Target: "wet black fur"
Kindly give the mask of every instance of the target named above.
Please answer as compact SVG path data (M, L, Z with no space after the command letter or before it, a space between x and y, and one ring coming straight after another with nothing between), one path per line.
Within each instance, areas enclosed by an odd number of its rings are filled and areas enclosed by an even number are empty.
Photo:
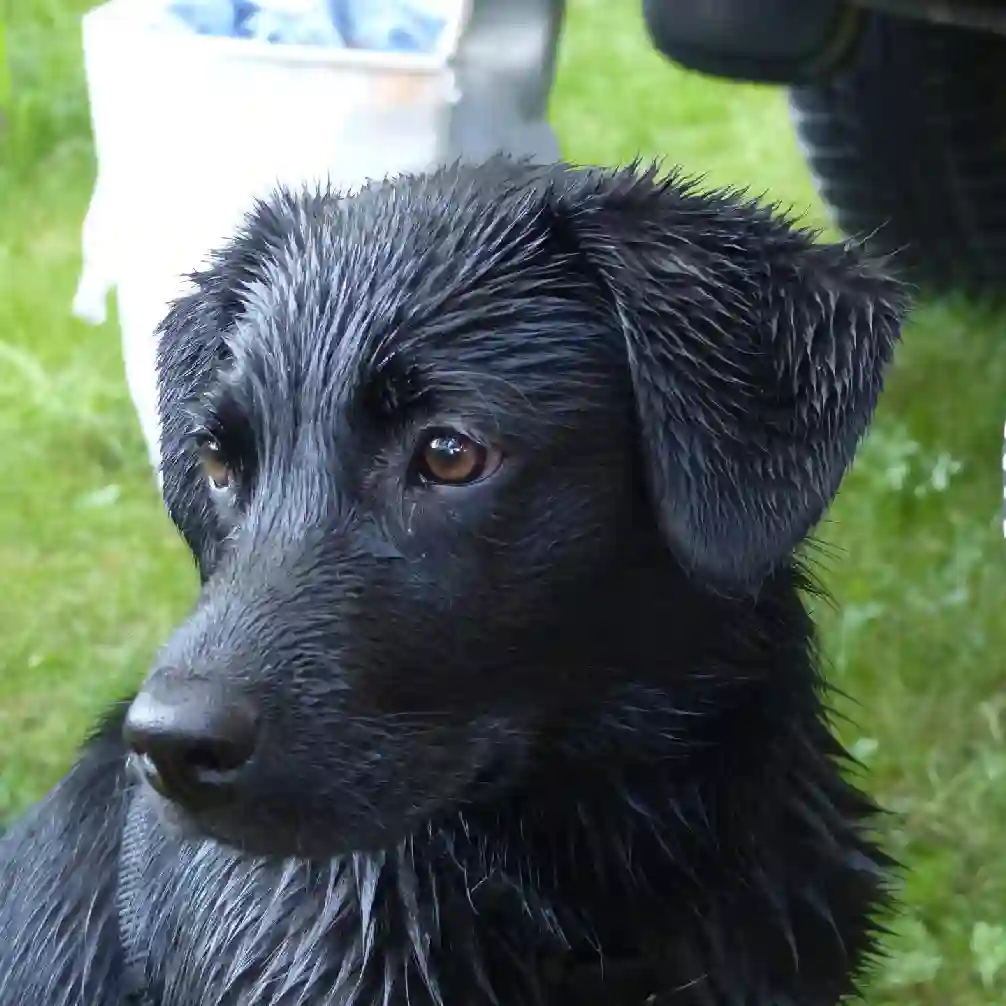
M792 554L828 505L870 419L905 307L899 289L848 248L820 245L762 206L644 171L541 169L500 161L372 186L353 197L280 195L259 210L165 322L160 357L166 506L197 557L204 588L194 612L165 648L146 685L183 690L196 677L255 696L265 718L265 738L235 804L186 812L165 806L127 774L116 709L58 787L0 842L0 1005L120 1004L122 956L114 908L125 810L156 817L138 905L153 1006L418 1006L670 1004L686 1006L825 1006L854 988L885 902L886 861L869 839L873 806L839 775L845 755L827 729L801 575ZM418 485L409 463L419 431L431 425L457 426L502 447L507 460L496 476L462 491ZM201 427L218 439L241 475L236 499L214 502L195 464L190 435Z

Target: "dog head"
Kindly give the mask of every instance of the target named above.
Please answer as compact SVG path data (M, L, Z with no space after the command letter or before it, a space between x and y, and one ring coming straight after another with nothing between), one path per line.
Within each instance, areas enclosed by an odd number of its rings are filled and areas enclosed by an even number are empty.
M820 245L766 209L728 193L702 194L689 184L650 172L541 169L502 160L375 184L352 196L280 193L258 209L162 325L159 366L165 503L197 559L204 586L194 612L170 640L131 710L126 732L148 779L195 830L257 853L322 855L394 844L436 814L531 770L543 747L585 729L618 689L639 681L672 688L703 604L745 604L790 556L827 507L870 419L903 312L900 290L846 248ZM667 617L654 627L654 597Z

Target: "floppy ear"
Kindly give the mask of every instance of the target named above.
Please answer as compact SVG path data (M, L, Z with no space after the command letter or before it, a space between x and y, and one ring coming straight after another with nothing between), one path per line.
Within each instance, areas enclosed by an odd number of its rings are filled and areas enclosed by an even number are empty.
M752 590L789 555L824 514L871 419L907 304L901 287L858 256L850 246L815 245L813 236L736 193L701 194L691 183L631 169L615 172L583 172L552 188L552 219L601 288L613 321L623 337L636 400L642 452L654 504L664 536L685 566L721 590Z

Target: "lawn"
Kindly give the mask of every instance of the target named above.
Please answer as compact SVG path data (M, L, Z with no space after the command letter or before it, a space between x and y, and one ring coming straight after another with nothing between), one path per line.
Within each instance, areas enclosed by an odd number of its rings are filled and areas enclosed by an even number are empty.
M819 572L838 604L820 611L832 680L843 690L841 731L865 763L865 783L890 811L887 845L908 867L901 914L892 924L888 959L875 973L867 999L876 1006L988 1006L1006 1001L1006 569L999 519L1001 430L1006 413L1006 358L1002 314L963 302L921 303L910 326L874 429L821 534L831 545ZM78 268L78 232L94 174L76 20L87 0L0 0L10 77L0 68L0 676L0 819L19 811L58 778L97 711L138 682L153 651L195 595L194 572L159 505L123 380L117 330L111 325L91 329L68 316ZM826 222L792 137L783 92L713 81L672 68L648 49L636 0L572 0L554 103L554 119L571 160L606 163L658 155L720 183L744 183L822 224Z

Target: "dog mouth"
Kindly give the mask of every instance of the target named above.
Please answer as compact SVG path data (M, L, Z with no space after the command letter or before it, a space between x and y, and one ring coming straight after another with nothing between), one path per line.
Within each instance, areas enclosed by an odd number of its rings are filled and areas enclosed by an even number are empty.
M226 807L234 803L238 794L236 783L238 774L234 769L205 767L201 769L198 783L182 774L173 776L170 769L158 766L148 754L134 750L127 758L127 770L137 782L147 787L160 798L174 805L182 805L191 811L202 812Z
M343 764L339 774L318 764L293 768L287 763L281 767L255 759L237 772L223 768L201 770L202 787L189 778L173 778L141 751L130 752L126 766L143 799L152 803L163 828L181 841L213 841L244 854L265 858L331 859L354 853L367 853L393 848L455 809L490 800L515 785L523 765L524 735L495 723L490 731L483 722L476 731L477 738L431 739L429 750L398 751L392 759L389 752Z
M185 806L161 794L146 781L141 781L140 798L153 807L162 829L182 843L213 842L246 856L263 859L293 859L326 861L350 855L373 853L399 845L420 827L424 819L436 813L436 806L422 808L414 820L406 819L393 826L391 822L354 820L351 826L333 821L326 827L299 825L300 815L275 815L263 809L261 813L245 814L236 800L227 806L201 810Z

